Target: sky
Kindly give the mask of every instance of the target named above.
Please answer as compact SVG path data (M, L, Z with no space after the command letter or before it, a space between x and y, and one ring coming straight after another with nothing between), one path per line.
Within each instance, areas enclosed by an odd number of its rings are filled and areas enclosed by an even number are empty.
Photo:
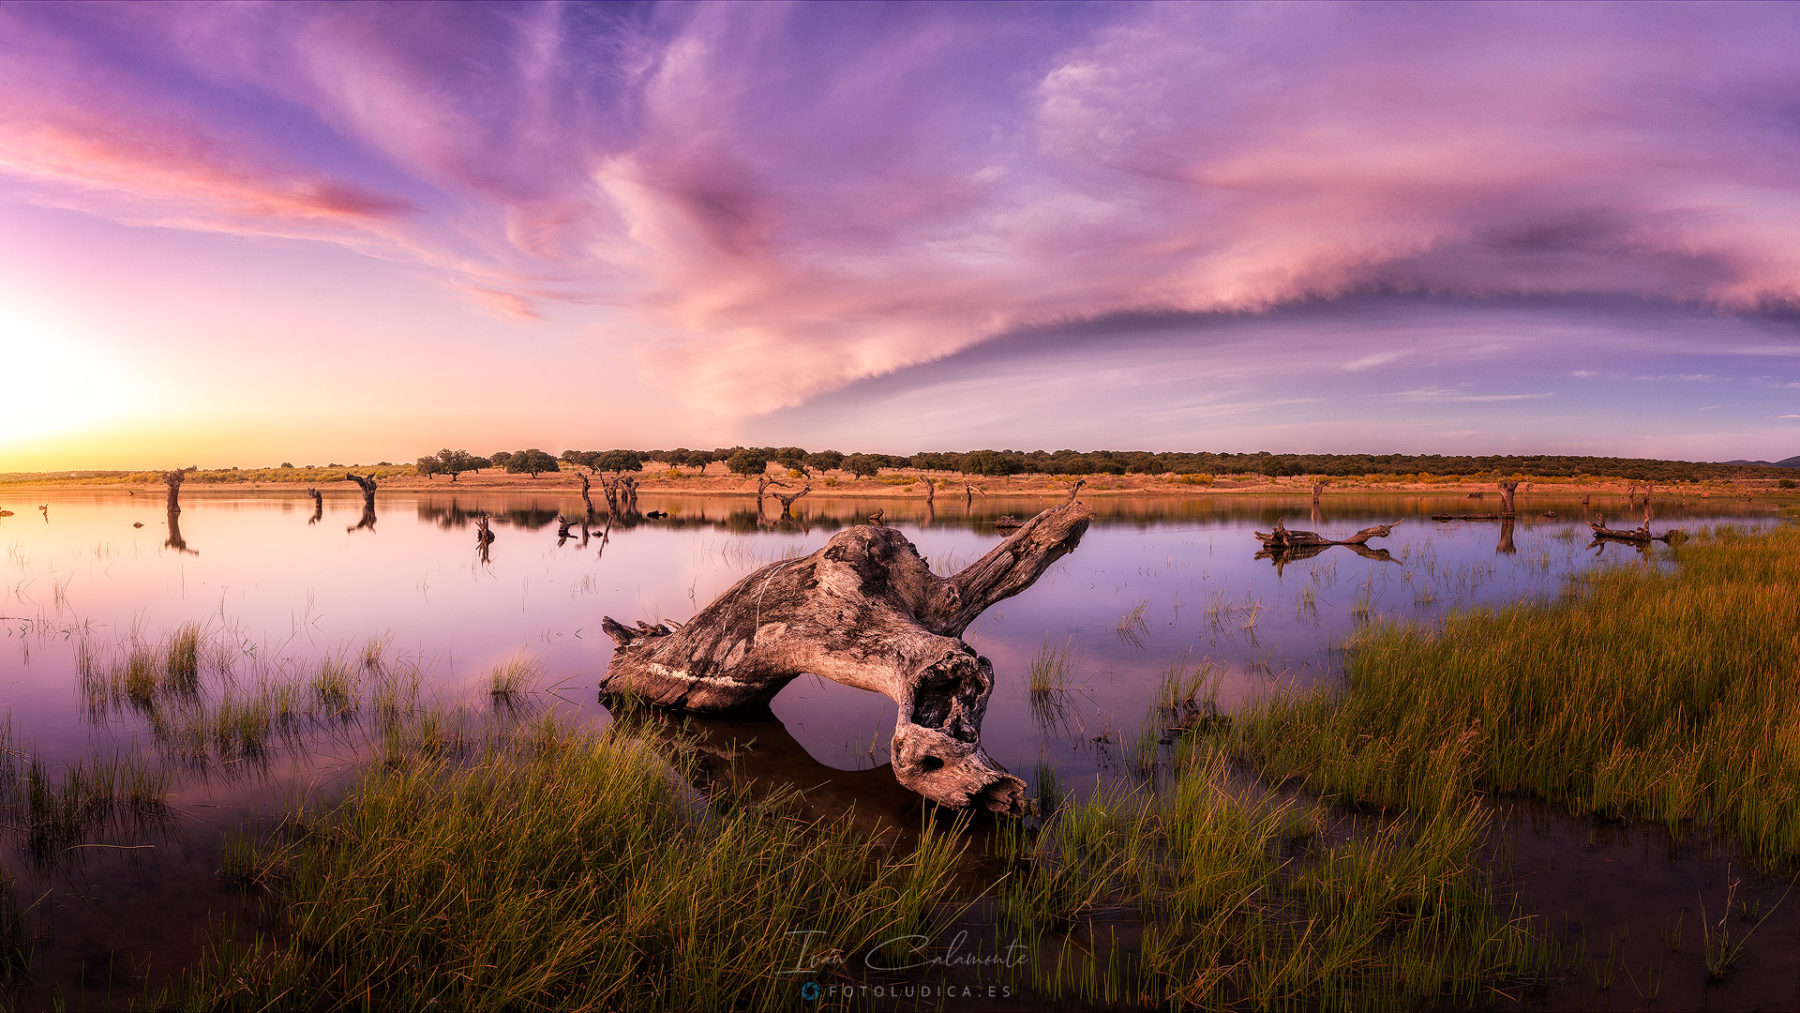
M894 453L979 447L1389 453L1570 453L1716 460L1800 455L1800 16L1787 4L586 4L8 3L0 5L0 471L408 460L431 451L792 444Z

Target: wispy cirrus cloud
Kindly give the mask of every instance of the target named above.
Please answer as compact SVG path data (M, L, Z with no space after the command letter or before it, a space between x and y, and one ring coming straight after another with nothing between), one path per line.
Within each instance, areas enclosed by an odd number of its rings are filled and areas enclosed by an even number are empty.
M1550 392L1493 394L1483 394L1471 392L1464 386L1454 387L1417 387L1393 393L1370 395L1372 397L1421 404L1504 402L1548 399L1554 395Z

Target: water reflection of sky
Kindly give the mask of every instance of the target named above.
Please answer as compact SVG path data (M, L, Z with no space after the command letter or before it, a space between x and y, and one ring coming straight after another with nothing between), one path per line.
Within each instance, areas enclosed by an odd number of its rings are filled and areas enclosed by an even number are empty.
M189 494L179 521L190 554L168 548L161 496L43 492L49 519L26 509L0 523L0 687L18 735L51 761L148 734L128 716L97 726L87 721L77 688L75 642L82 633L104 650L134 637L153 642L182 622L199 621L238 640L263 666L312 666L336 651L353 656L371 636L391 636L390 656L420 660L435 692L481 702L490 669L523 649L543 660L551 702L590 719L605 720L594 689L612 648L599 629L600 617L685 619L750 570L819 547L836 530L881 506L939 569L965 565L999 542L991 520L1001 513L1030 514L1040 503L950 499L928 520L917 502L801 500L798 522L756 524L752 500L644 499L643 508L670 511L671 520L614 528L603 550L597 533L558 544L556 515L580 507L574 495L460 497L383 494L375 530L355 530L361 499L333 495L317 524L302 496ZM1073 780L1106 768L1143 728L1157 682L1172 665L1211 662L1223 673L1221 698L1227 705L1282 679L1306 684L1336 677L1342 658L1333 651L1367 616L1430 620L1452 610L1554 592L1568 575L1597 564L1642 565L1667 553L1614 544L1595 554L1577 503L1528 499L1506 554L1495 523L1433 523L1427 514L1482 509L1467 499L1327 500L1316 525L1301 501L1217 497L1163 502L1093 500L1098 516L1079 548L1022 595L998 604L971 627L967 638L995 664L996 686L983 733L990 753L1017 773L1049 762ZM829 766L859 769L884 762L895 708L883 697L803 676L777 697L773 709L804 749ZM1276 568L1252 536L1284 514L1289 526L1339 534L1404 516L1379 561L1338 548ZM1025 678L1031 659L1047 645L1071 647L1075 670L1067 691L1035 708ZM1658 527L1757 522L1742 505L1662 506ZM497 538L486 563L476 558L472 517L478 508L494 513Z

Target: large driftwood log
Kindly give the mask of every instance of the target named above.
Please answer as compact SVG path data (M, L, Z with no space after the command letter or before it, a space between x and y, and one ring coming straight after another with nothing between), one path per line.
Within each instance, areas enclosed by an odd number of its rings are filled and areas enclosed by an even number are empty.
M1024 784L994 761L980 745L980 726L992 687L992 665L959 637L987 607L1030 586L1050 565L1076 547L1092 516L1084 504L1071 500L1036 516L974 564L950 578L937 577L900 529L874 524L846 529L808 557L770 564L743 579L678 629L640 622L632 629L607 616L602 626L618 645L600 691L698 712L721 712L765 704L793 678L809 672L847 685L886 694L900 706L891 748L895 775L901 784L940 804L1019 816L1030 811Z

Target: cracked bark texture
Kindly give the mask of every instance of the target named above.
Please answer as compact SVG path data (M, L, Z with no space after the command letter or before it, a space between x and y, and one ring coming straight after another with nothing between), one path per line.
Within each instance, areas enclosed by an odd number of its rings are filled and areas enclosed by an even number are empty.
M805 672L889 696L900 707L891 749L895 776L902 785L940 804L1017 816L1031 811L1023 782L996 763L980 745L980 726L993 685L992 664L960 639L963 632L986 608L1031 586L1050 565L1077 546L1091 519L1091 510L1074 499L1037 515L975 563L952 577L937 577L900 529L874 524L843 530L810 556L775 563L751 573L678 629L641 622L630 628L607 616L602 626L618 645L600 688L605 695L627 695L655 705L708 714L764 705L790 681Z

